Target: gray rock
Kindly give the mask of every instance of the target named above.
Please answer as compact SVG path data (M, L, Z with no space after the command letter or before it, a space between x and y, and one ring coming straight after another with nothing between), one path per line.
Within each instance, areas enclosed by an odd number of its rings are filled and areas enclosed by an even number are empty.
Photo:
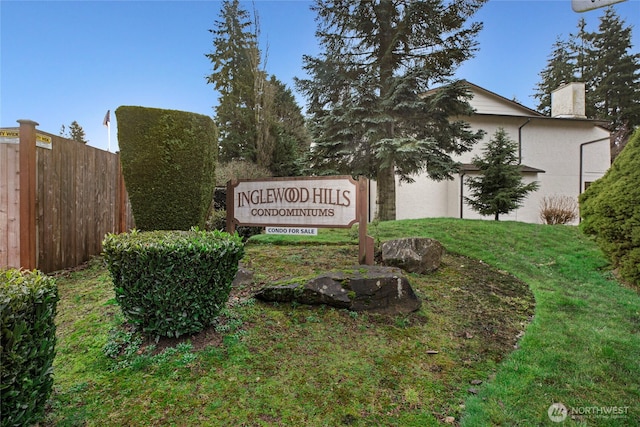
M439 268L444 251L443 246L436 240L428 238L402 238L404 239L391 240L383 243L381 248L382 252L382 262L384 265L397 267L405 271L415 273L422 274L437 270Z
M266 301L290 302L294 301L303 304L323 304L355 311L367 311L392 315L409 313L418 310L422 303L415 294L406 277L403 276L402 271L396 268L363 265L347 270L336 272L329 272L307 280L303 279L277 283L264 287L256 294L256 298Z
M251 271L241 266L239 266L238 270L232 284L233 287L249 284L252 282L254 273Z

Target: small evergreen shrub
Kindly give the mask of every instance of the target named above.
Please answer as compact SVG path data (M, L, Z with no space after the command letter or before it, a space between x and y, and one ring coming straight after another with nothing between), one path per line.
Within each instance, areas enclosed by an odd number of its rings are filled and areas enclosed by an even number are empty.
M568 224L576 220L578 216L577 202L575 199L568 196L553 195L548 197L545 196L540 203L540 218L543 224L549 224L553 225L560 224Z
M170 231L132 232L118 235L108 234L102 243L107 266L114 283L116 299L127 321L140 328L145 334L159 336L174 337L198 332L211 325L220 311L226 304L244 249L241 238L236 234L232 235L218 231L209 232L193 229L189 231Z
M15 269L0 269L0 317L1 343L0 350L1 370L0 393L0 412L1 426L24 426L36 424L44 415L45 404L51 392L53 381L52 375L56 341L54 320L58 298L58 292L54 279L36 271L23 271Z
M214 122L210 117L189 112L132 106L120 106L116 111L118 122L118 135L123 173L137 228L141 230L189 230L192 226L204 227L213 196L215 185L215 164L217 156L217 132Z
M604 176L590 185L586 191L580 195L579 199L582 219L581 227L584 232L595 236L596 241L602 250L610 259L613 265L619 269L621 277L640 286L640 130L637 130Z
M493 215L497 222L500 214L507 214L521 206L529 193L536 191L539 187L539 182L524 183L520 165L518 161L517 151L518 147L516 142L510 138L504 128L498 128L493 136L482 150L482 156L474 156L471 162L479 170L479 177L468 176L465 181L469 188L470 197L464 197L465 202L482 216Z

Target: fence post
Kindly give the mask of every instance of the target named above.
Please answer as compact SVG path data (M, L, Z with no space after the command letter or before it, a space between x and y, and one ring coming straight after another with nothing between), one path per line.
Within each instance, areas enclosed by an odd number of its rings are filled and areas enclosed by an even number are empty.
M36 128L39 124L30 120L18 120L19 125L19 165L20 171L19 175L20 191L20 266L25 269L32 270L37 268L36 243Z

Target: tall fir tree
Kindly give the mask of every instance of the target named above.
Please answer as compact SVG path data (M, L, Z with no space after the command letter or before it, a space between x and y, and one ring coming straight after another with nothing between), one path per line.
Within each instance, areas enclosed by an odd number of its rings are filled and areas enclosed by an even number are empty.
M575 81L575 66L571 49L569 43L559 38L557 38L554 44L552 53L549 57L546 68L540 74L541 78L541 82L537 84L534 96L538 101L538 110L545 115L551 115L551 92L564 84Z
M563 83L574 81L584 82L586 90L586 117L609 121L608 127L612 132L612 160L624 146L632 131L640 125L640 55L631 53L631 27L626 25L611 6L604 10L597 32L586 31L586 23L584 19L579 20L577 33L570 35L569 42L558 39L549 58L546 68L540 73L541 81L537 84L534 96L539 100L538 109L545 114L551 114L550 92Z
M78 122L74 120L69 126L69 133L72 140L86 144L89 141L86 139L86 135L84 129L80 126Z
M303 166L303 160L309 150L311 139L301 109L297 103L291 90L274 76L268 81L274 93L273 112L273 118L270 135L274 140L270 169L274 176L296 176L301 174Z
M209 31L214 35L214 52L206 55L213 64L213 73L206 78L220 94L219 104L215 109L217 122L220 133L220 160L224 162L235 160L245 160L269 169L277 176L293 174L299 169L298 159L309 146L310 141L301 111L290 91L273 76L269 80L262 64L261 52L258 45L260 29L256 10L251 14L241 6L239 0L224 0L220 14L221 20L216 21L215 29Z
M595 109L591 100L593 91L593 62L591 58L593 57L593 47L591 41L592 37L592 33L588 32L586 27L587 25L585 18L581 18L578 22L577 29L577 33L570 33L569 46L572 57L572 62L574 79L569 81L579 81L585 83L586 94L586 115L592 118L595 114Z
M68 127L68 128L63 125L61 126L60 135L64 137L84 144L88 143L85 132L81 125L76 121L74 119Z
M442 1L380 0L351 2L324 0L316 0L312 8L318 15L317 37L323 50L318 57L304 56L305 69L311 78L297 81L298 89L307 97L314 145L312 153L313 168L320 173L331 172L365 176L377 180L377 217L381 220L394 220L396 216L395 197L396 174L402 180L412 182L412 175L425 170L431 178L438 180L451 178L457 166L450 156L468 151L481 136L481 132L472 132L466 121L449 119L471 115L470 94L462 82L450 80L458 66L475 52L477 35L482 24L467 22L486 0L463 0L446 3Z
M625 22L616 13L614 7L608 7L601 18L598 31L590 36L593 48L591 62L591 79L593 90L593 97L592 102L595 109L595 117L609 121L609 128L613 133L612 150L615 154L620 151L633 131L640 123L640 54L629 53L632 47L631 40L631 26L625 26Z
M499 214L507 214L521 206L523 201L529 193L536 190L539 186L537 182L524 184L521 173L521 167L518 161L517 151L518 147L516 142L510 139L503 128L499 128L483 149L483 156L474 156L472 164L479 169L480 177L468 177L465 181L470 189L471 197L465 197L466 202L476 211L484 216L493 215L495 220L499 220Z
M224 0L220 14L220 20L216 21L214 29L209 30L214 36L213 44L214 52L206 54L213 66L213 71L207 78L207 82L213 85L215 90L219 93L219 102L215 109L216 121L219 131L220 161L239 159L255 162L257 158L257 150L256 143L258 136L256 117L256 76L260 74L259 65L260 52L258 47L257 32L252 23L250 13L240 5L239 0Z

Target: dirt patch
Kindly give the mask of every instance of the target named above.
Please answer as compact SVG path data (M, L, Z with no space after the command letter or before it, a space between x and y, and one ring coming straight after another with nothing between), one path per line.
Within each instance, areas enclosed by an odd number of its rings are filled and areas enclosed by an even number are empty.
M491 267L481 261L455 255L447 254L440 269L436 275L427 279L427 282L445 282L448 286L432 287L434 293L427 303L431 310L438 311L447 310L446 314L457 328L454 334L473 354L468 354L469 358L477 357L478 353L483 353L497 362L517 346L517 342L523 334L524 329L534 314L535 300L527 284L508 273ZM439 304L443 300L449 304Z

